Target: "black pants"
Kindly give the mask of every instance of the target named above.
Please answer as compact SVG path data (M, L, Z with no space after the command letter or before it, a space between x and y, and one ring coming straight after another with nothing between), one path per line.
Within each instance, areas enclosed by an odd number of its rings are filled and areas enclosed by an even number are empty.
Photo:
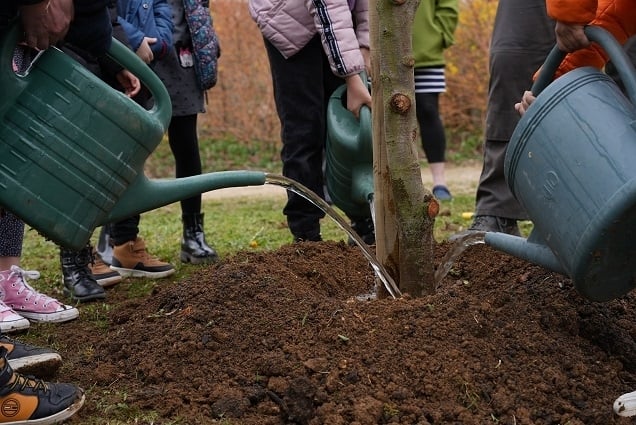
M135 240L139 232L140 215L136 215L134 216L116 223L108 224L108 231L112 244L116 245L120 245L130 241Z
M0 256L5 257L20 257L22 252L23 241L25 224L22 220L13 214L1 208L0 209Z
M416 113L420 131L422 146L429 163L436 163L445 162L446 139L443 125L439 111L439 93L416 93Z
M176 175L177 178L193 176L201 174L202 170L197 131L197 114L183 116L173 116L169 125L168 132L169 144L175 159ZM189 198L181 201L180 203L183 214L198 214L201 210L201 194Z
M294 56L285 59L273 45L265 40L272 76L275 102L281 125L283 175L304 185L324 199L322 166L326 135L326 110L329 98L335 89L344 83L344 80L334 75L331 71L318 35ZM319 220L325 215L322 211L300 196L288 191L288 200L283 212L287 217L288 225L292 234L297 235L319 232L320 227Z
M545 58L555 43L554 22L547 17L545 2L541 0L508 0L499 2L493 30L489 60L490 74L486 123L483 167L476 195L475 215L489 215L517 219L528 219L527 214L512 194L505 180L504 169L504 161L507 145L519 119L519 115L514 108L514 104L520 100L523 92L531 87L533 74L542 65Z

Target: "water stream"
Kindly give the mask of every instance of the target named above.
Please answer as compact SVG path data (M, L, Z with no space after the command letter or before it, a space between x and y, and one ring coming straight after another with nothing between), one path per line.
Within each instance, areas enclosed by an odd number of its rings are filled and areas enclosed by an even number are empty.
M367 244L360 238L343 217L339 214L325 201L305 186L293 180L281 175L266 173L265 183L280 186L297 194L303 197L321 209L327 215L336 222L339 227L348 234L351 239L359 246L365 257L371 265L376 275L382 282L388 293L394 298L401 297L401 292L395 282L386 270L380 263ZM370 200L372 215L374 211L373 204L373 200ZM376 217L372 217L374 222Z
M464 235L452 238L454 243L451 247L442 260L440 266L435 273L435 285L438 287L442 279L446 276L457 259L467 248L473 245L485 243L485 232L469 232Z

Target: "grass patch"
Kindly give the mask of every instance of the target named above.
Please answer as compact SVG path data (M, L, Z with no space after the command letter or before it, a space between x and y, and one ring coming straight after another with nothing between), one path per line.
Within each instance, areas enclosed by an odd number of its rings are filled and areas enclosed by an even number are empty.
M231 137L221 139L200 138L199 145L203 172L234 170L258 170L272 172L282 170L282 165L280 158L280 147L275 143L260 141L239 141ZM145 173L150 177L158 178L175 177L174 159L166 137L145 163Z

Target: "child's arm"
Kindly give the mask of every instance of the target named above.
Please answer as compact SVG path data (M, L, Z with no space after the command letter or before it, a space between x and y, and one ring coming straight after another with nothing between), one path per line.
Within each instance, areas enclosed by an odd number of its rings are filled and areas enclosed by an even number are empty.
M454 44L454 33L458 24L459 14L458 0L439 0L436 7L434 21L441 31L443 40L443 48L448 48Z
M150 45L155 59L159 59L166 55L168 50L173 44L173 30L172 11L170 6L166 0L154 0L154 14L156 26L158 33L157 35L148 35L156 38L156 42Z
M360 50L361 47L368 47L368 22L364 21L356 24L362 24L362 29L355 27L352 13L347 0L305 0L305 4L313 18L316 28L321 36L324 50L329 60L333 73L343 78L351 75L358 74L366 69L364 58ZM368 0L356 0L356 8L359 3L366 4Z

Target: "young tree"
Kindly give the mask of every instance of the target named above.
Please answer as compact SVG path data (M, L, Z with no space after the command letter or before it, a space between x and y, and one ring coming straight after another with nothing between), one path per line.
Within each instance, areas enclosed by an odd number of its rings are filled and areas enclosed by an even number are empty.
M417 296L434 293L435 289L433 259L433 224L439 209L439 204L429 191L423 187L416 146L417 126L415 111L411 29L419 0L373 0L370 5L370 23L373 105L374 191L376 237L376 252L378 259L390 273L402 292Z

